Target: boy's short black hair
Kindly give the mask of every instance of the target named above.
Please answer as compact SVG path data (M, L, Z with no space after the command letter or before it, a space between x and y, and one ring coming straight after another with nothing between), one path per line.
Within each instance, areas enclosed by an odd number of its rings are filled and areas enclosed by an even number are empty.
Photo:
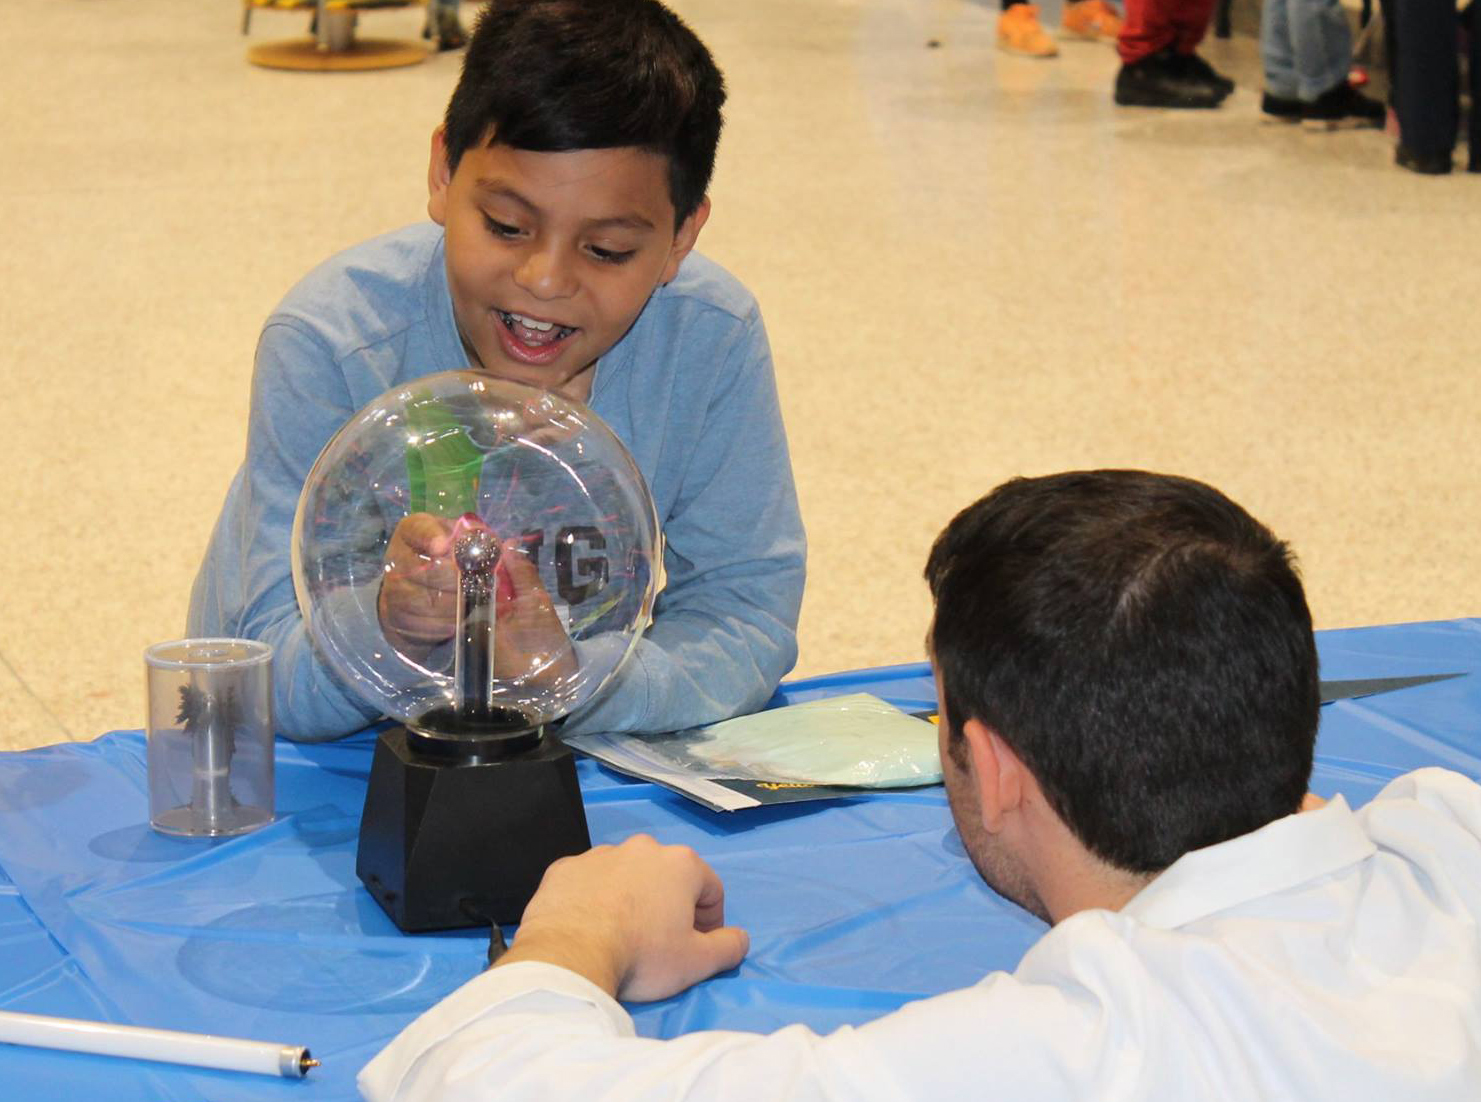
M941 683L954 760L963 761L961 724L974 717L997 731L1035 775L1053 809L1089 850L1113 866L1135 872L1160 872L1187 851L1239 836L1298 809L1309 782L1320 703L1317 658L1309 610L1289 550L1265 527L1214 488L1192 480L1137 471L1102 470L1010 481L959 514L936 540L925 571L936 605L929 641Z
M668 157L670 194L678 224L694 212L705 196L713 170L725 97L724 80L706 47L676 15L655 0L492 0L478 21L445 116L445 139L450 169L455 170L464 152L490 139L512 148L540 152L636 147Z

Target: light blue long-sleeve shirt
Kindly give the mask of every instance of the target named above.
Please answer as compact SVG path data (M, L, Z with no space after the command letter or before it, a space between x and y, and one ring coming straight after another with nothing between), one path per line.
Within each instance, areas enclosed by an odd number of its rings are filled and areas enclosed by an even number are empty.
M628 447L650 487L664 534L666 583L655 604L653 623L607 688L567 722L568 731L665 731L714 721L761 707L796 659L796 626L804 580L805 544L767 340L757 304L743 286L716 264L691 252L674 281L656 291L630 330L596 365L589 405ZM342 736L380 718L373 707L350 692L316 653L296 601L291 574L290 536L300 491L321 448L358 410L390 388L425 375L469 366L454 320L440 228L428 222L384 235L331 258L294 287L264 325L257 351L245 461L233 480L192 593L187 631L194 635L232 635L273 644L276 726L288 737L317 741Z

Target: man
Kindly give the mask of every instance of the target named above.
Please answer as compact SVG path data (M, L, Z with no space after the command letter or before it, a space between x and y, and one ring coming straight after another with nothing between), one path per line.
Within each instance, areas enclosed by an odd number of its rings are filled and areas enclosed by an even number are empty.
M748 936L723 922L723 890L714 873L688 850L640 837L555 864L528 908L516 942L499 964L417 1020L360 1074L369 1099L1015 1099L1475 1099L1481 1066L1481 786L1436 768L1398 778L1361 812L1307 795L1319 706L1316 653L1306 601L1286 547L1234 503L1200 482L1133 471L1097 471L1011 481L958 515L936 542L925 570L937 607L928 640L937 673L943 766L954 819L974 866L995 889L1053 924L1015 970L822 1038L797 1025L768 1036L708 1031L665 1041L639 1039L615 998L661 999L742 961Z

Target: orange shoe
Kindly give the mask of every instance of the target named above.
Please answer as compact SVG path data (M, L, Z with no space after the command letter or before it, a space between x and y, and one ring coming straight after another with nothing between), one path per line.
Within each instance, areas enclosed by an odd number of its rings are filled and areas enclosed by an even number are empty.
M1057 55L1058 49L1055 43L1039 22L1037 4L1019 3L1006 8L1000 16L997 33L998 48L1011 54L1034 57L1052 57ZM1096 0L1084 0L1084 2L1096 2Z
M1068 37L1104 41L1115 41L1122 28L1122 18L1106 0L1075 0L1063 6L1062 31Z

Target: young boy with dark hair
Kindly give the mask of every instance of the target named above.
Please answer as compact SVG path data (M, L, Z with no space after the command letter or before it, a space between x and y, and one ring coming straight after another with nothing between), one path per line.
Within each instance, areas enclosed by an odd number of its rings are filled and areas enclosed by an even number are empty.
M378 719L317 660L296 601L290 570L290 535L300 490L322 446L356 411L389 388L434 372L472 368L589 404L627 445L651 489L665 536L665 580L651 626L605 693L568 720L568 729L658 731L709 722L760 707L795 660L805 547L765 330L754 298L727 272L691 250L711 210L707 196L725 99L723 80L705 46L657 0L493 0L475 30L443 124L433 133L428 183L431 222L396 231L334 256L299 283L268 319L258 344L246 460L233 482L192 594L189 631L260 638L275 647L275 707L280 731L299 739L337 738ZM440 533L407 517L392 537L380 602L381 626L392 643L433 642L453 631L431 614L427 588L406 583L396 564L433 550Z

